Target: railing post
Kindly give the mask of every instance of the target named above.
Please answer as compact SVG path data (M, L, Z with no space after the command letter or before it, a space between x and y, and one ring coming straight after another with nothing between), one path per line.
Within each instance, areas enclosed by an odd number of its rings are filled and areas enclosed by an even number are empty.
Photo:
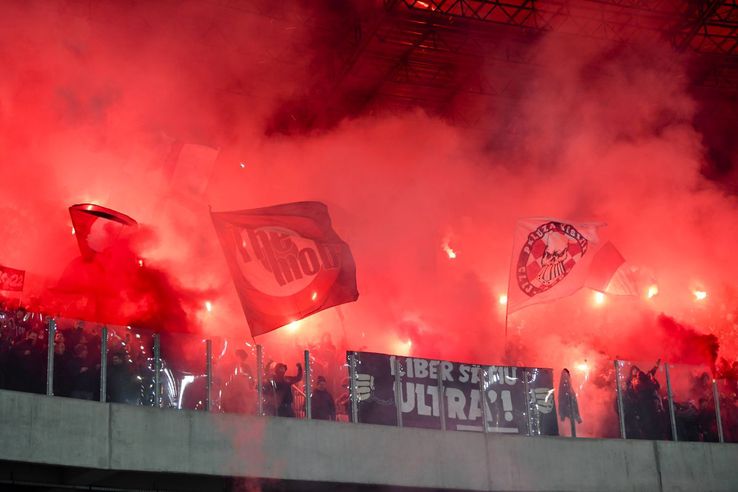
M351 421L354 423L358 423L358 404L356 390L356 357L355 352L350 352L348 358L349 356L349 373L350 379L349 383L351 416Z
M261 345L256 345L257 355L257 366L256 370L257 386L257 410L259 416L263 416L263 349Z
M483 370L480 365L479 372L479 378L480 400L482 408L483 428L483 433L488 433L488 428L487 421L488 423L487 404L487 396L486 389L484 384L488 377L488 373L487 370Z
M712 382L713 395L715 406L715 411L717 423L718 435L720 443L724 443L724 436L722 422L720 404L719 393L717 383L714 379Z
M617 402L619 421L621 437L623 439L627 439L626 432L625 423L624 408L622 394L621 382L620 369L620 365L621 361L616 360L614 361L615 373Z
M53 396L54 368L55 340L56 328L56 324L54 319L50 317L48 323L48 332L47 355L47 374L46 395Z
M394 396L396 408L397 427L403 427L402 400L402 387L400 369L399 358L395 355L394 362L394 375L395 389Z
M441 425L441 429L445 431L446 429L446 411L444 403L445 401L445 391L443 381L442 372L442 365L443 361L439 361L438 369L437 374L437 386L438 398L439 414Z
M677 428L676 426L675 413L670 375L669 363L665 363L664 366L665 370L665 374L667 386L667 394L669 411L671 427L672 437L672 441L678 441Z
M154 333L154 372L155 370L154 379L154 407L160 408L161 404L161 381L160 377L161 369L160 342L160 337L158 333Z
M107 345L108 337L108 330L107 326L103 326L101 332L101 354L100 361L101 365L100 370L100 402L106 402L107 394L107 361L108 349Z
M532 408L536 403L534 398L532 405L531 402L531 397L528 378L528 373L527 369L523 369L522 373L524 386L525 398L526 424L527 430L526 436L533 436L533 431L531 421Z
M310 355L309 350L305 350L304 353L305 375L305 414L307 419L312 419L311 404L311 376Z
M211 409L212 404L211 399L212 377L212 342L209 338L206 341L206 387L205 406L205 410L209 412Z

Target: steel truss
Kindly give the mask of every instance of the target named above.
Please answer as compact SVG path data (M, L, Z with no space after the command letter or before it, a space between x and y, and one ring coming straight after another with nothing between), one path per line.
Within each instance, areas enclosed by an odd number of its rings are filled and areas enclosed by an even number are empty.
M673 37L675 46L682 50L690 48L700 53L710 53L726 55L738 55L738 0L713 0L693 3L687 12L684 21L676 29Z

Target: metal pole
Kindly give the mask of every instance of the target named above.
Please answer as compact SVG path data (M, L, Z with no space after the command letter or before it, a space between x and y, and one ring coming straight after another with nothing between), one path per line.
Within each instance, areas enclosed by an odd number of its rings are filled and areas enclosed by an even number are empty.
M533 435L533 431L531 421L531 409L535 403L535 399L532 406L531 401L528 377L528 372L526 368L522 372L523 376L524 388L526 403L525 407L526 413L527 435L529 436Z
M107 326L103 326L101 333L101 357L100 361L101 365L100 370L100 402L106 402L107 382L107 355L108 351L107 349L108 331Z
M304 350L305 376L305 380L304 384L305 390L305 414L307 419L312 419L311 404L311 378L310 355L309 350Z
M403 427L402 400L402 387L400 369L399 358L395 355L394 364L394 369L395 391L394 397L395 401L396 411L397 427Z
M484 387L484 383L488 376L487 371L482 369L480 365L479 372L479 378L480 400L482 408L483 426L483 432L486 433L488 432L488 428L487 424L488 420L487 409L487 395Z
M715 409L719 441L721 443L725 442L724 441L724 435L723 431L721 414L719 394L717 384L717 383L714 379L712 384L713 390L713 396L715 404Z
M620 365L621 361L617 360L614 361L615 371L616 386L617 402L619 419L620 431L622 440L627 438L626 433L625 423L624 408L622 394L621 382L620 369Z
M211 404L212 372L212 342L209 338L206 341L206 384L205 407L205 411L211 411Z
M54 318L49 318L48 327L47 359L47 376L46 395L53 396L54 364L55 342L56 324Z
M351 408L351 421L357 424L358 420L358 405L356 391L356 361L355 352L350 352L348 358L349 356L349 372L350 380L349 384Z
M256 370L257 374L257 408L259 416L263 416L263 350L261 345L256 345L257 355L257 366Z
M676 425L674 404L673 399L671 383L670 376L669 363L664 363L666 379L667 387L667 393L669 410L671 426L672 436L672 441L678 441L677 429Z
M160 345L160 337L158 333L154 333L154 372L155 370L154 379L154 392L155 396L154 407L159 408L161 404L161 383L160 376L161 368Z
M446 429L446 420L445 397L445 389L443 384L442 371L442 365L443 361L439 361L437 375L437 383L438 399L439 413L441 425L441 429L445 431Z

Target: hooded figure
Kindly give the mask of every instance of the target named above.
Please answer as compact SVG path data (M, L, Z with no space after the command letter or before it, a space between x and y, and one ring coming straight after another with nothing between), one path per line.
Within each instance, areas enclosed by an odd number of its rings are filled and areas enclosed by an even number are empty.
M561 421L565 421L565 418L569 418L571 422L572 437L576 437L576 426L575 422L581 424L582 420L579 411L577 397L575 392L572 386L570 372L565 367L561 373L558 396L559 400L558 404Z

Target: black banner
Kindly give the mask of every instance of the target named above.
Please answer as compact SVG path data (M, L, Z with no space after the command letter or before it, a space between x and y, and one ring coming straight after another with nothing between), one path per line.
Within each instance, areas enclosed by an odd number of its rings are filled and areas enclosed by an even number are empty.
M397 425L397 409L395 403L395 359L399 363L403 426L441 429L443 418L447 430L482 431L485 416L488 432L539 435L559 435L554 400L553 369L506 366L486 366L355 351L358 422L388 425ZM443 390L442 405L439 405L439 379Z

